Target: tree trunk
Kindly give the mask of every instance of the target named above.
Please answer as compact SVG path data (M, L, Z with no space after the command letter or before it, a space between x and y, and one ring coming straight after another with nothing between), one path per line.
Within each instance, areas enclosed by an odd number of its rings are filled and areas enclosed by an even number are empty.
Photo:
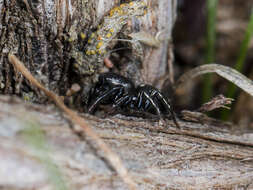
M172 27L176 17L176 0L154 2L149 0L143 2L148 5L148 10L144 10L138 3L131 4L127 3L122 13L111 8L119 5L120 1L110 0L100 0L96 1L90 0L64 1L30 1L0 0L0 93L5 94L16 94L33 102L43 102L44 100L39 92L28 84L20 74L16 73L8 62L7 56L10 51L21 60L37 79L41 81L45 86L56 93L64 96L73 83L79 83L81 87L86 86L83 93L87 93L89 85L96 80L96 74L107 69L103 63L104 58L109 56L111 51L117 43L117 39L122 37L131 40L127 35L134 32L144 31L154 36L158 33L162 34L162 41L158 48L136 45L138 40L135 39L127 45L123 45L125 49L130 47L132 50L130 57L136 68L136 61L133 55L138 53L138 58L143 62L142 67L142 76L138 75L140 69L135 69L134 72L128 68L122 72L126 74L132 72L131 77L138 78L138 82L154 83L156 79L162 77L166 72L167 68L167 64L172 62L171 51L169 44L169 40L171 36ZM97 45L104 47L103 51L96 50ZM110 39L104 40L110 34ZM123 65L120 59L118 65ZM108 31L114 31L111 35ZM96 52L90 49L95 48ZM126 55L128 59L130 55ZM99 43L99 38L102 38Z

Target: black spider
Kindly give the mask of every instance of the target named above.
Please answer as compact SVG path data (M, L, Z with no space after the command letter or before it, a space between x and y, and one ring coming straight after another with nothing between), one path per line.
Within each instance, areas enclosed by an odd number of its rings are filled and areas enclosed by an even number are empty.
M179 126L176 120L174 112L172 109L170 104L162 94L159 90L149 85L143 84L135 88L134 84L131 80L117 74L113 73L105 73L100 75L98 81L92 89L90 93L90 99L88 108L88 112L91 113L95 110L98 105L103 104L101 105L111 104L114 108L118 108L126 112L135 111L153 114L158 116L159 118L170 115L178 128Z
M91 89L89 105L88 112L92 113L99 104L110 104L117 105L117 100L119 104L122 104L122 98L124 101L123 103L125 103L126 98L129 98L134 96L135 91L135 87L132 81L124 77L114 73L104 73L99 76L99 77L98 81L95 86L95 87Z

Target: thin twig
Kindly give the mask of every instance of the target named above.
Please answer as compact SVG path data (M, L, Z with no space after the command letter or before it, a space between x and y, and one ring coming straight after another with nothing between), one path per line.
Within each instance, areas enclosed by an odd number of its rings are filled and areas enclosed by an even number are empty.
M14 55L10 53L8 56L9 61L17 70L23 74L25 78L31 82L31 84L35 86L44 92L48 97L52 99L59 108L65 112L68 117L74 124L78 125L82 128L86 135L93 139L101 150L104 152L104 156L107 160L113 167L118 173L124 182L128 185L129 189L134 190L135 190L137 186L136 185L128 173L127 169L123 166L122 162L120 159L103 141L90 127L83 118L79 117L77 113L66 107L59 96L48 90L34 78L21 61Z

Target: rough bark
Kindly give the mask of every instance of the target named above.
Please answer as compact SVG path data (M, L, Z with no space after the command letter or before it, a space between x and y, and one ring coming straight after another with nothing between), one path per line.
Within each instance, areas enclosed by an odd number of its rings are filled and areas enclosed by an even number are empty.
M118 42L114 40L121 37L130 39L127 35L132 32L145 31L154 36L158 33L162 34L162 41L159 48L155 48L139 45L137 42L125 43L124 48L132 49L132 53L124 53L128 60L126 65L132 62L132 66L126 66L127 69L121 69L122 73L137 79L137 83L144 82L153 84L158 79L163 76L168 68L167 64L172 62L171 51L169 44L169 40L171 35L172 27L176 17L176 0L154 2L149 0L143 0L148 6L147 14L143 17L138 16L146 13L142 12L138 13L138 7L133 8L136 12L130 10L133 7L129 6L129 15L121 18L110 23L104 21L106 15L110 15L110 10L124 1L106 0L100 0L54 1L0 0L0 93L9 94L16 94L32 102L43 102L44 100L40 93L26 82L20 74L16 73L8 62L7 56L10 51L19 58L33 74L38 79L48 88L56 93L64 96L73 83L79 83L81 87L85 86L84 91L84 95L88 91L91 84L96 78L96 74L107 69L103 64L103 60L104 56L95 55L88 56L86 55L94 52L89 51L89 40L96 42L100 36L97 36L100 27L105 23L117 32L113 33L111 43L106 44L106 49L111 51ZM133 54L138 54L138 58L142 63L142 76L140 73L141 68L136 66L137 60ZM75 73L76 66L80 68L78 64L84 68L80 73ZM116 63L121 67L125 61L119 58ZM161 87L162 83L158 83L157 87ZM92 39L92 34L97 38ZM126 25L127 20L131 21ZM111 20L114 19L112 15Z
M98 24L104 14L119 1L91 1L87 0L69 1L30 1L0 0L0 21L0 76L1 92L7 94L17 94L24 97L30 95L32 98L40 93L33 89L33 92L24 81L23 77L15 73L8 62L7 57L8 53L11 52L18 56L26 65L27 68L47 87L57 93L64 94L73 81L69 77L69 72L71 70L71 50L76 48L79 52L84 43L79 38L81 32L88 36L91 32ZM40 96L37 101L42 102ZM32 91L34 94L27 94Z
M88 121L94 131L110 146L113 151L119 155L130 174L138 185L138 189L252 189L253 174L252 169L253 142L252 133L238 134L230 128L221 128L210 125L180 121L181 129L173 128L173 122L169 121L163 122L153 122L135 118L123 117L119 115L102 119L86 114L81 115ZM80 139L71 129L69 124L56 109L53 105L46 107L39 105L35 105L24 103L20 99L1 96L0 101L1 108L0 127L0 186L4 189L52 189L52 184L48 178L49 173L37 152L25 135L31 120L42 130L49 151L45 152L50 160L59 168L64 181L70 189L128 189L122 181L98 153L98 149L94 147L88 136L85 140Z

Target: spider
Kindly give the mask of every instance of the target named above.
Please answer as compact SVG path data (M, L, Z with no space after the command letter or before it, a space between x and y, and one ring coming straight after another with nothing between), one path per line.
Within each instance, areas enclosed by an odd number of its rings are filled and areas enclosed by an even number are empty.
M135 92L135 87L132 81L124 77L114 73L104 73L99 76L98 81L95 85L95 87L91 89L90 94L90 98L88 112L92 113L98 105L103 104L112 104L116 105L117 103L115 103L123 98L124 98L124 100L128 97L133 97L133 96ZM120 100L119 104L121 104ZM124 103L126 103L125 100Z
M104 73L99 76L98 82L95 85L90 92L90 99L88 107L88 112L93 113L97 106L102 105L112 105L113 108L118 108L126 112L136 111L142 113L149 113L157 116L160 118L164 116L171 116L175 124L179 129L179 124L177 123L175 115L173 110L169 102L159 90L150 85L144 84L138 85L140 86L135 87L134 83L129 79L117 74L113 73Z

